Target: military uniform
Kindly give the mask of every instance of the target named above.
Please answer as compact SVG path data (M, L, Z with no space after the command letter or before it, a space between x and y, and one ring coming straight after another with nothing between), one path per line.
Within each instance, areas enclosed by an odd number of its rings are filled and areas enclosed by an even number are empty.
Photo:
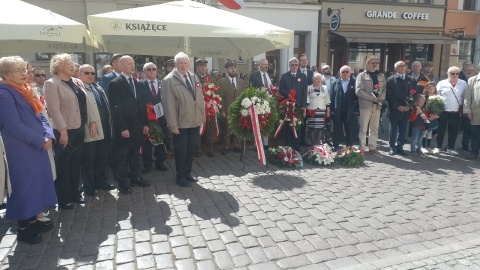
M204 136L198 136L196 148L196 157L200 157L202 154L202 149L206 152L208 156L212 157L216 156L213 150L213 140L216 135L216 133L214 125L208 125L205 122L205 129ZM204 74L197 73L195 74L199 79L199 80L203 86L207 77L211 79L206 70ZM195 62L196 72L199 66L205 67L208 63L208 61L204 59L197 59ZM205 142L206 143L202 144L203 137L205 137Z

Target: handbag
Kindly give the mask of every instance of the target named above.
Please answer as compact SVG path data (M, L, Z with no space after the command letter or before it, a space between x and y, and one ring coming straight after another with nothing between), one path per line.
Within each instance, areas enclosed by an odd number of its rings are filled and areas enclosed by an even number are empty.
M463 105L461 105L455 93L453 88L451 88L452 92L453 93L456 100L459 106L458 112L461 117L463 114Z

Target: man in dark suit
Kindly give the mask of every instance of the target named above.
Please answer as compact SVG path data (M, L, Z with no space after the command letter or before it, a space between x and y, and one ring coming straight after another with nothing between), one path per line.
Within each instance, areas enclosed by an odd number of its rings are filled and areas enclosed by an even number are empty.
M109 95L113 122L116 147L117 157L114 175L119 183L119 189L122 194L130 194L132 191L130 185L134 185L144 187L150 186L150 182L142 179L140 172L140 148L144 140L144 135L148 133L148 121L143 86L135 80L133 76L136 72L136 68L135 63L132 57L125 55L120 58L120 63L122 66L122 74L114 79L109 84Z
M295 97L297 107L298 105L301 109L304 117L306 112L307 94L307 87L308 89L307 79L306 75L299 71L299 60L294 57L289 60L289 64L290 70L282 75L280 80L279 93L285 98L289 97L290 90L295 90L296 92ZM286 145L292 147L299 152L301 150L297 139L293 135L291 128L287 125L285 125L286 135Z
M113 66L113 71L103 76L101 80L100 85L108 95L108 89L110 81L119 76L122 72L122 67L119 61L120 59L123 55L121 54L114 54L112 57L111 62L112 68Z
M355 80L351 75L351 68L346 65L340 68L340 78L333 83L332 88L333 95L331 97L330 109L334 124L334 131L333 142L334 148L338 149L343 134L345 131L346 146L353 146L353 138L358 130L353 126L358 123L355 116L359 114L358 98L355 93Z
M269 65L269 63L267 59L261 59L259 62L259 71L256 72L251 75L249 81L250 85L255 88L259 88L263 87L270 88L273 84L273 77L272 75L268 73ZM265 149L268 149L269 145L268 138L268 136L262 136L262 141Z
M308 86L314 85L313 84L313 71L309 69L308 68L308 59L306 55L307 54L301 54L299 58L299 71L304 74L305 74L307 78L307 82ZM306 121L304 121L301 127L299 136L300 140L300 145L303 146L308 146L308 145L305 140L306 126Z
M403 148L407 127L409 120L409 113L410 109L406 103L406 99L410 94L411 89L415 87L416 83L410 76L405 75L406 65L402 60L395 63L394 67L397 74L393 75L388 78L386 87L387 91L386 96L389 106L390 137L389 139L390 149L389 154L392 155L399 154L404 156L407 155ZM396 140L398 135L398 141Z
M157 78L157 68L155 64L151 62L144 64L143 73L146 78L140 82L144 86L145 94L145 99L146 103L152 103L154 106L161 103L161 82ZM156 157L155 164L157 170L164 171L168 170L164 163L166 156L166 150L165 145L167 145L168 136L168 132L169 132L165 118L165 115L157 119L160 126L163 132L164 136L164 144L162 144L155 146L155 155ZM143 150L142 154L143 164L143 169L142 173L146 173L150 172L152 165L152 153L153 145L149 140L145 140L143 144Z
M262 58L259 62L259 71L256 72L251 75L249 82L250 83L252 87L257 88L265 87L270 88L273 82L272 81L272 77L273 76L268 73L269 64L268 60Z

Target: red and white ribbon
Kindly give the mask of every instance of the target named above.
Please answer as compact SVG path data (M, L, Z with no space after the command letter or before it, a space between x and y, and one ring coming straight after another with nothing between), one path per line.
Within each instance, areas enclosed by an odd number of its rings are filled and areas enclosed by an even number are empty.
M216 132L216 136L219 136L219 131L218 116L220 111L219 110L218 105L215 101L211 100L209 101L210 105L214 108L215 114L214 124L215 126ZM202 136L204 135L206 127L206 123L203 123L200 128L199 134ZM207 105L204 106L207 108Z
M266 165L266 161L265 154L261 137L260 127L258 119L258 115L255 108L254 104L253 103L250 107L250 113L252 124L252 128L254 135L256 148L257 148L258 157L260 161L261 164Z

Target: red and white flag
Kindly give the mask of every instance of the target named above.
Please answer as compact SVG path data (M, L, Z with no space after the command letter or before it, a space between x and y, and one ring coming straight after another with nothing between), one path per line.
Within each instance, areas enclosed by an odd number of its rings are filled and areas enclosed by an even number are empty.
M244 0L217 0L225 6L230 9L237 10L238 10L244 7L245 5Z

